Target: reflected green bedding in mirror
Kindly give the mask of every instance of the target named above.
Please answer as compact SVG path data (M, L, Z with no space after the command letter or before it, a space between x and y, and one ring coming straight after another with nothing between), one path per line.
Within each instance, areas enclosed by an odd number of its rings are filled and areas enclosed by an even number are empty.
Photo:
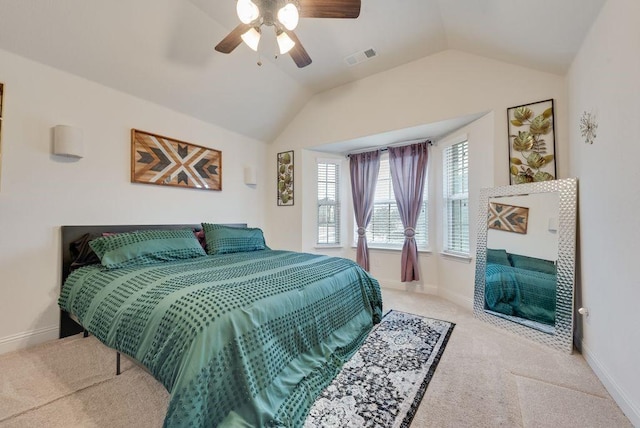
M492 263L488 262L486 269L485 292L485 308L496 312L521 318L553 326L555 322L556 302L556 286L557 282L556 275L532 270Z

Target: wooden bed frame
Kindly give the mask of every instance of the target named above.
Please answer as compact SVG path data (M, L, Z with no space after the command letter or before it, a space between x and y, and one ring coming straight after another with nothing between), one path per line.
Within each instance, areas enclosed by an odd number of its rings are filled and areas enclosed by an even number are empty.
M70 272L70 267L73 261L70 246L75 241L87 233L99 235L103 233L115 233L130 232L138 230L156 230L179 229L190 228L194 230L201 230L201 224L173 224L171 225L101 225L79 226L61 226L62 268L61 288ZM65 337L83 332L84 328L70 317L69 313L61 310L60 319L60 327L59 338ZM232 224L224 224L225 226L236 227L247 227L246 223L236 223Z

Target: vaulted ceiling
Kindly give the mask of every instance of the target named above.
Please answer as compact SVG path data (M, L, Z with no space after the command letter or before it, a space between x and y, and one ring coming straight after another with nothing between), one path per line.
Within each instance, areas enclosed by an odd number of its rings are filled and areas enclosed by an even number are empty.
M247 136L268 142L274 139L314 94L447 49L455 49L560 75L566 72L585 35L606 0L388 0L362 0L361 15L356 19L301 19L296 32L314 63L299 70L288 55L276 56L275 36L265 31L257 54L243 44L229 55L214 51L213 47L238 24L234 0L0 0L0 48L168 107ZM373 47L377 55L367 61L351 66L345 61L346 57Z

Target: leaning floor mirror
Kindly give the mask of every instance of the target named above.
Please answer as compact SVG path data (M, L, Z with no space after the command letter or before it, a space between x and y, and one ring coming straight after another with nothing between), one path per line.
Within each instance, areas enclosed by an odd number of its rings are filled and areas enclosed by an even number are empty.
M577 180L572 178L483 189L480 194L480 210L478 230L475 289L474 294L474 315L478 318L515 333L559 350L571 353L573 349L573 322L577 205Z

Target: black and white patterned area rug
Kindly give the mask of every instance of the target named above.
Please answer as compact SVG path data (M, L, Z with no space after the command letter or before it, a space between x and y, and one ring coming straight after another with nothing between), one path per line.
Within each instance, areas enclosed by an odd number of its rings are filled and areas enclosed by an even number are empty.
M311 409L305 423L306 428L323 427L408 427L412 420L442 355L455 324L445 321L427 318L393 310L386 314L381 323L373 329L361 347L343 367L331 384L322 392Z

